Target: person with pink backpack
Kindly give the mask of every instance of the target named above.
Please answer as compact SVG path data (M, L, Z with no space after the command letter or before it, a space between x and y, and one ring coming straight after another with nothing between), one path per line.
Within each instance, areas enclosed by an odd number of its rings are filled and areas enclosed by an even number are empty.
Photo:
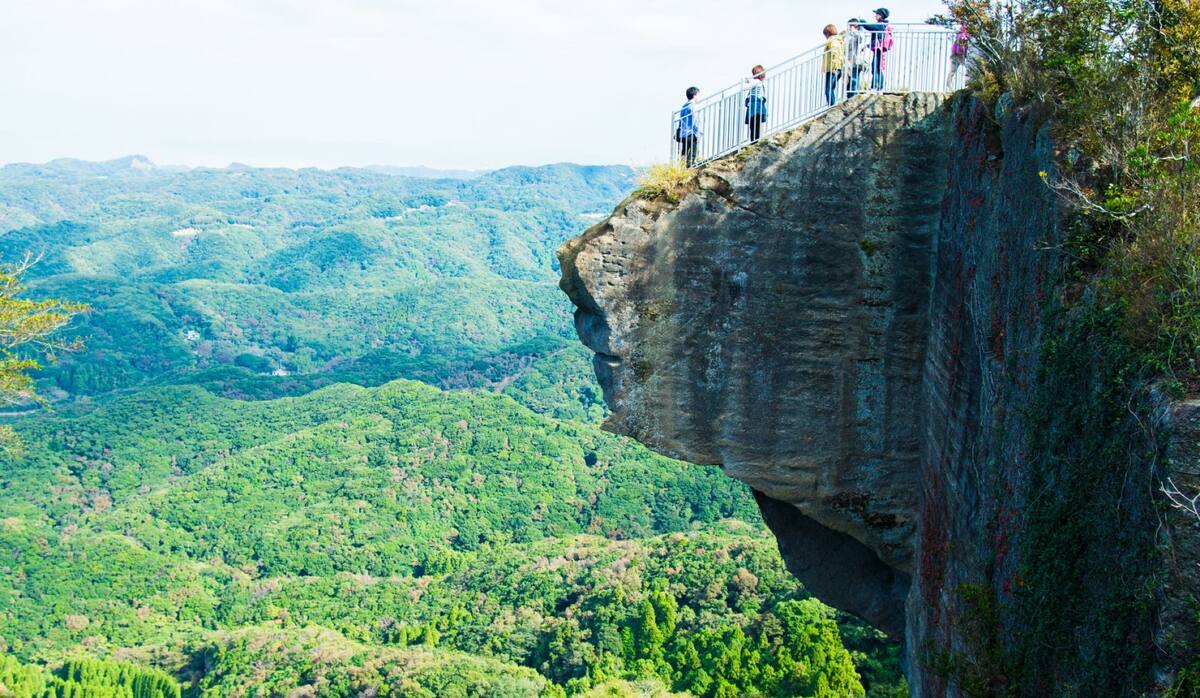
M951 66L946 85L947 90L951 90L957 85L959 76L966 63L970 48L970 34L965 24L960 24L954 41L951 48Z
M880 8L875 11L876 22L862 25L864 29L871 33L870 48L873 54L871 87L872 91L883 91L885 84L884 76L887 62L887 53L893 48L894 38L891 26L888 22L890 11L886 8Z

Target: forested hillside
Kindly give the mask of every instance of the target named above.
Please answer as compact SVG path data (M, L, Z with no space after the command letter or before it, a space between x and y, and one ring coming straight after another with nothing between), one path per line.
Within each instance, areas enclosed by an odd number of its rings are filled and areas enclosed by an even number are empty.
M418 180L365 171L170 170L135 159L100 164L73 162L0 168L0 235L5 263L42 254L28 281L34 295L90 302L94 310L69 331L87 344L38 376L54 409L23 408L3 418L20 437L25 453L0 467L0 654L0 696L173 696L246 696L538 696L587 695L804 696L905 695L895 648L873 630L818 603L788 574L747 490L718 471L671 461L596 426L605 414L585 350L573 346L569 312L558 296L550 252L633 185L627 169L565 166L499 171L464 180ZM167 683L120 683L139 666Z
M339 379L377 384L402 376L451 387L478 386L502 379L525 361L562 347L569 336L569 312L557 296L552 266L554 246L633 186L629 168L562 166L502 170L469 180L412 179L362 170L161 170L138 158L99 164L61 161L42 166L16 165L0 168L0 263L15 263L31 252L43 256L28 279L36 295L88 299L94 310L75 332L88 338L88 350L46 371L47 382L60 390L53 396L94 395L156 379L173 380L198 368L235 367L250 373L295 376L278 384L296 392Z

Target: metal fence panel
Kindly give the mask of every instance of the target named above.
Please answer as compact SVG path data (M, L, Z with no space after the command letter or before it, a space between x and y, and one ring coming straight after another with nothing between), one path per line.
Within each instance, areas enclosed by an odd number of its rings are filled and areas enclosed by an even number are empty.
M893 48L883 53L886 67L877 75L871 66L864 70L857 69L857 56L843 56L843 69L830 78L823 70L824 46L817 47L767 70L762 86L765 91L768 116L761 129L760 138L790 129L816 117L848 98L852 82L857 83L857 94L921 92L947 93L966 87L965 62L953 55L956 32L937 26L892 24ZM752 143L746 108L750 84L742 81L701 99L692 105L693 119L701 134L693 142L693 164L698 165L737 151ZM684 159L688 144L686 138L677 139L682 122L681 109L671 113L671 162ZM829 97L827 80L832 82L832 104ZM869 32L865 32L864 41L869 41Z

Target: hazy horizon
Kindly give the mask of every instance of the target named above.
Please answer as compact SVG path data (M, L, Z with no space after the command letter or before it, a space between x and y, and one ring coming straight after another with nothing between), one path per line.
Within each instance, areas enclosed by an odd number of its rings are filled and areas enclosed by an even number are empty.
M141 153L130 153L121 156L99 160L65 156L39 161L21 160L0 163L0 168L15 166L43 167L65 163L83 163L93 165L101 165L129 160L144 160L158 169L195 170L199 169L226 170L242 167L262 169L305 170L335 171L341 169L351 169L385 171L411 170L415 172L468 174L479 175L506 169L523 167L534 168L550 167L558 165L588 167L624 166L624 163L583 163L566 161L538 163L517 163L491 168L473 168L435 167L417 163L368 163L360 165L257 165L236 160L220 165L201 164L197 165L171 162L160 162Z
M99 0L85 4L66 0L7 0L0 9L0 89L10 107L0 125L0 163L41 163L65 157L98 162L138 154L163 165L223 167L235 162L261 167L417 166L472 170L563 162L641 165L665 159L669 145L667 118L691 83L708 92L735 82L755 63L774 64L820 43L820 27L869 13L875 5L829 11L815 0L765 0L748 8L712 0L642 2L622 0L600 6L563 6L544 0L514 0L500 4L455 0L435 4L381 0L347 0L336 5L310 0ZM921 21L943 8L939 0L920 0L891 8L894 22Z

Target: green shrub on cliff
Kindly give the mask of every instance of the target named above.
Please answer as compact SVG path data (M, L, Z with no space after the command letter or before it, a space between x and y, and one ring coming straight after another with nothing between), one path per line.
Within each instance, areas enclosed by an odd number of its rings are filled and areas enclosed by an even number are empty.
M683 161L675 161L670 163L653 165L638 178L636 196L649 199L662 199L672 202L678 202L686 184L694 176L692 171Z
M1114 328L1137 353L1132 369L1144 378L1165 375L1190 384L1200 372L1200 163L1195 157L1200 138L1200 54L1200 6L1186 0L1021 0L1001 4L978 0L952 0L952 12L969 27L982 56L977 84L994 84L1020 101L1033 101L1050 110L1064 154L1060 171L1044 177L1077 216L1064 248L1073 263L1076 283L1097 292L1097 308L1115 309L1121 317Z

